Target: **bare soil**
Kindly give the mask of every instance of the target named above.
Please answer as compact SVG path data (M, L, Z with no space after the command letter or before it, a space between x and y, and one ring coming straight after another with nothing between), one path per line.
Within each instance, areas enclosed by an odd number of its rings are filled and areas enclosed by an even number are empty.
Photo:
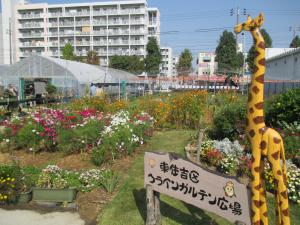
M102 189L96 189L88 193L78 192L76 199L76 208L82 219L86 220L86 225L97 225L97 218L104 206L111 201L117 193L120 186L126 177L126 173L130 168L136 156L143 153L143 147L135 151L132 156L129 156L106 163L100 167L96 167L91 161L91 153L80 153L66 156L58 152L53 152L29 153L21 150L19 151L15 151L13 157L8 153L0 153L0 164L10 164L14 161L17 161L21 167L28 166L43 167L50 164L54 164L66 169L77 169L75 170L94 168L110 168L119 174L121 179L114 193L108 193ZM62 207L42 207L33 203L27 204L6 206L2 208L14 210L15 209L26 209L38 211L41 213L69 210Z

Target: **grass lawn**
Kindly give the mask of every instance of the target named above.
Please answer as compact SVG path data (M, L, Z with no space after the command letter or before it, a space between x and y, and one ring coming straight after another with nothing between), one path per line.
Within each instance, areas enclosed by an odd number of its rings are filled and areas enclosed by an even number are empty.
M124 171L123 175L127 176L118 193L112 202L106 206L99 217L99 225L144 225L146 218L146 212L145 191L143 183L144 176L143 153L136 158L136 159L132 167L129 171ZM225 225L231 223L220 217L212 213L205 212L195 207L183 202L161 194L161 202L162 224L165 225L186 225L205 224L203 225L216 224ZM194 131L166 131L162 132L156 132L154 136L144 151L159 151L174 152L183 154L184 147L188 142L190 135ZM300 206L293 205L291 212L293 225L300 225L299 219L300 211ZM275 224L275 218L274 203L270 208L271 214L269 215L271 220L269 224L271 225ZM298 220L296 223L296 215L298 215Z

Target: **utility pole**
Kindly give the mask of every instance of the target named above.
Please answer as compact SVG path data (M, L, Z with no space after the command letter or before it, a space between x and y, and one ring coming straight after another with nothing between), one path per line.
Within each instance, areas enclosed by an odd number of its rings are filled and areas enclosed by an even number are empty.
M296 27L294 24L294 26L290 26L289 28L290 29L288 30L293 32L293 40L296 36L296 32L299 31L300 31L300 27Z
M240 24L239 23L239 19L240 13L241 12L239 7L235 8L237 9L232 8L230 11L230 14L231 16L236 15L236 25ZM238 49L238 34L236 34L236 41L237 51ZM243 11L243 15L246 15L247 13L246 9L244 7Z
M10 61L10 65L12 65L12 33L11 22L11 18L9 18L9 27L7 31L7 33L9 36L9 51Z

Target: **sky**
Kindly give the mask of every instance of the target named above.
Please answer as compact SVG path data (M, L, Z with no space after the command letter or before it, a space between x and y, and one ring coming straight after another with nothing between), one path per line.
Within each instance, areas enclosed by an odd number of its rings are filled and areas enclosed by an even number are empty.
M247 13L253 17L257 16L260 12L264 12L265 18L265 22L263 26L270 35L273 41L273 47L288 47L293 37L293 32L288 29L292 26L298 28L296 34L300 35L300 1L298 0L206 0L148 0L148 7L156 7L160 10L161 18L161 46L173 48L174 55L178 55L186 48L190 49L193 54L194 61L196 61L199 51L207 51L214 52L220 36L224 29L232 31L237 19L236 15L231 16L229 11L233 8L235 13L238 6L241 10L239 21L244 22L247 18L242 14L245 8ZM91 2L90 1L98 2L97 0L29 0L30 3L48 2L49 4L60 3ZM246 49L249 49L252 44L252 37L247 32L244 40L242 36L239 37L240 42L245 42Z

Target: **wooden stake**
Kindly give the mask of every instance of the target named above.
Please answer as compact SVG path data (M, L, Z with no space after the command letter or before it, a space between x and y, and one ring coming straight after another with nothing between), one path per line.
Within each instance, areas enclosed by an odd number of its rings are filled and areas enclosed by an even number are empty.
M146 198L147 210L147 214L146 225L161 225L160 203L159 194L160 196L159 192L155 192L150 185L147 185L146 188Z

